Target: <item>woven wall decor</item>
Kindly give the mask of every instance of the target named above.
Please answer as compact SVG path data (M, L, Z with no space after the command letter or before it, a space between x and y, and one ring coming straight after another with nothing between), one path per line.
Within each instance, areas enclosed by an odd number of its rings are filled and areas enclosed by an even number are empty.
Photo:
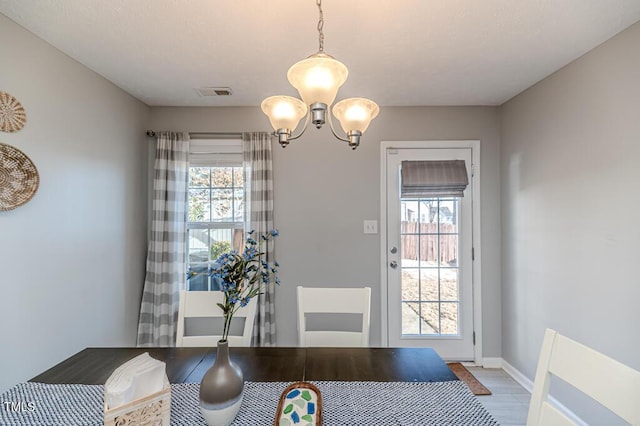
M4 132L16 132L22 129L26 123L26 113L22 105L16 98L5 92L0 91L0 130Z
M32 162L23 152L12 146L6 144L0 143L0 211L4 211L11 210L24 204L30 200L35 194L39 185L39 175L35 166Z

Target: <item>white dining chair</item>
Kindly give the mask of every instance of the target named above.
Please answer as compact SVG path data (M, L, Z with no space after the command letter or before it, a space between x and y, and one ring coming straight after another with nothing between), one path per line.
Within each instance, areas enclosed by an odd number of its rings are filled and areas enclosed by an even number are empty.
M222 309L216 304L224 302L224 293L220 291L183 291L180 294L176 340L176 347L199 347L210 346L215 347L222 336L222 325L224 319ZM252 335L257 303L256 298L252 298L247 306L239 308L233 316L233 321L244 318L244 322L241 335L229 335L227 339L230 347L235 346L250 346ZM185 335L185 320L197 318L221 318L220 325L211 334L201 335Z
M371 288L367 287L359 288L322 288L297 286L298 314L298 328L299 346L306 347L336 346L349 347L368 347L369 341ZM306 314L360 314L362 319L360 331L324 330L307 330L307 323Z
M527 426L567 426L576 424L556 408L548 401L551 377L556 376L592 398L632 425L640 425L640 372L633 369L584 345L570 339L548 328L545 333L536 373L527 420Z

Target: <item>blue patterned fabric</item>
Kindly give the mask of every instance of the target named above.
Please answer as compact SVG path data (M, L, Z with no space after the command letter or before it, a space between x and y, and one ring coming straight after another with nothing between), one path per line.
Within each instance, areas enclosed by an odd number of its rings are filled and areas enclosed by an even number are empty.
M342 426L365 425L377 426L398 425L414 426L423 425L499 426L462 381L424 383L408 382L348 382L314 382L322 394L323 426ZM103 425L103 385L83 385L23 383L0 395L0 426L56 426L63 425L76 426ZM273 424L280 395L290 383L278 382L246 382L242 406L232 426L256 426ZM199 384L172 384L171 399L171 425L180 426L206 425L198 409Z

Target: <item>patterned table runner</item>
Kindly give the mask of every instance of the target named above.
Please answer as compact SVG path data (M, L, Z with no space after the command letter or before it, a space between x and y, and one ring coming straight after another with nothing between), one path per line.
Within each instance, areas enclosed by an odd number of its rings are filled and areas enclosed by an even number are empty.
M423 425L464 425L493 426L498 424L469 390L462 381L454 381L429 383L385 382L350 382L321 381L313 383L320 389L323 400L323 426L369 425L373 426L402 425L410 426ZM6 426L23 425L32 426L87 425L103 425L103 385L85 385L21 383L0 396L0 425ZM278 382L246 382L242 406L233 426L248 425L253 426L272 425L280 395L290 383ZM206 425L199 412L198 405L199 384L172 384L171 405L171 424L182 426Z

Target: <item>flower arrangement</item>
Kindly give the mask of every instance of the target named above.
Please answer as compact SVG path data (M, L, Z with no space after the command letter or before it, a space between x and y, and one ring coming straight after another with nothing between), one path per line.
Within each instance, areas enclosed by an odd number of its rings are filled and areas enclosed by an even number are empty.
M230 326L233 315L239 308L247 305L252 298L260 294L263 287L273 282L279 285L280 281L277 275L279 264L275 260L271 266L263 258L267 251L267 247L270 241L278 236L279 232L275 229L260 236L258 240L254 239L255 231L248 232L243 253L229 251L219 256L209 270L210 276L221 281L224 294L224 303L217 303L223 312L225 320L223 330L222 341L226 341L228 336ZM261 251L263 245L265 250Z

